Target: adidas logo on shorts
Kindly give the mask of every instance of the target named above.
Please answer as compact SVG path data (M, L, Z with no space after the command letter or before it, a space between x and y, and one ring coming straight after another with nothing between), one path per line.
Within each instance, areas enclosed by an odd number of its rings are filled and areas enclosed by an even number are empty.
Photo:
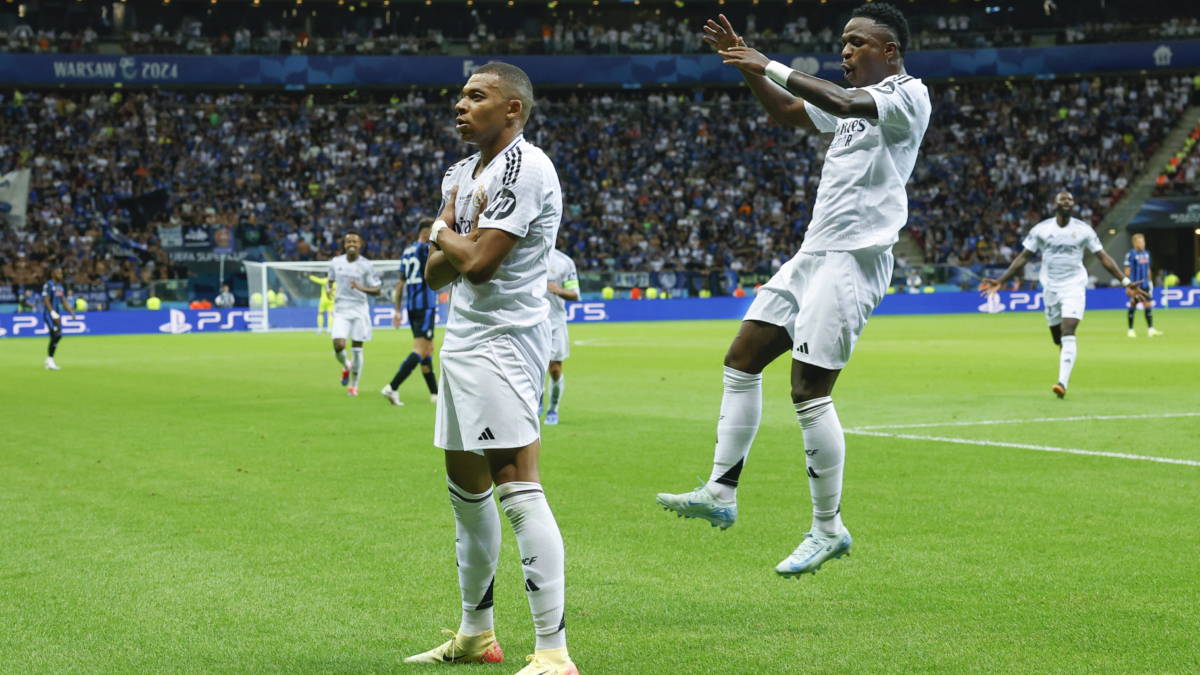
M495 437L490 428L486 428L477 440L483 441L484 440L495 440Z

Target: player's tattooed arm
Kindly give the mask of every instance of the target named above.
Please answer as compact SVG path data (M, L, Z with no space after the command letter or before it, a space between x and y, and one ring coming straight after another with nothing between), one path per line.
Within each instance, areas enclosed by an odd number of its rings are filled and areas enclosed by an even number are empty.
M1025 249L1015 258L1006 271L1002 274L1000 278L995 280L986 278L983 280L982 295L991 295L1001 290L1004 284L1021 270L1032 258L1034 254L1029 249Z
M756 73L739 66L739 70L750 89L771 118L780 125L816 130L805 109L803 100L783 91L764 75L765 69ZM738 47L746 47L742 37L737 35L727 18L721 13L718 22L711 20L703 27L705 34L702 39L720 53Z

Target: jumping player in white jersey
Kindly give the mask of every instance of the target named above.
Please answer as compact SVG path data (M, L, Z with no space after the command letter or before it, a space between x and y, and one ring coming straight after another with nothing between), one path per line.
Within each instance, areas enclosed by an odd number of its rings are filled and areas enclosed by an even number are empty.
M551 312L552 348L549 365L550 389L545 421L546 426L559 424L558 408L565 388L565 377L562 372L563 362L570 356L570 346L566 306L567 301L580 301L578 274L576 265L570 256L557 249L552 249L550 256L548 292L550 293Z
M1075 207L1073 194L1063 190L1055 198L1055 217L1040 222L1031 229L1023 242L1024 249L998 280L984 279L984 296L996 293L1040 251L1043 257L1040 279L1044 295L1045 313L1054 343L1060 347L1060 359L1058 381L1051 389L1060 399L1065 397L1073 367L1077 359L1076 330L1085 313L1088 273L1083 264L1084 248L1093 252L1107 271L1115 278L1120 278L1134 304L1143 300L1149 303L1149 297L1138 281L1132 281L1122 273L1114 261L1104 250L1092 226L1071 216Z
M842 67L852 89L794 71L746 47L725 17L707 23L705 38L730 65L736 65L765 110L780 124L834 134L823 166L813 217L801 249L758 292L724 360L724 385L711 480L689 494L658 494L658 504L683 516L703 519L725 530L737 521L737 483L761 420L763 369L783 353L792 353L792 398L801 429L813 509L813 524L793 553L774 568L785 578L816 572L824 562L850 553L852 540L839 515L846 440L830 395L871 313L885 295L894 267L891 249L908 218L906 187L932 111L926 86L906 73L903 65L910 30L902 13L890 4L872 3L857 8L843 30Z
M333 258L330 262L326 284L326 297L333 297L334 315L331 331L335 356L343 367L341 378L342 387L349 384L348 396L356 396L363 366L363 343L372 339L372 323L370 306L367 295L380 296L382 283L372 263L360 254L362 243L361 235L355 231L349 231L342 237L345 254ZM352 355L348 357L345 350L347 338L352 341Z
M518 675L579 675L566 648L564 552L562 538L539 479L540 426L537 411L551 351L547 272L562 213L561 189L555 167L543 152L526 141L521 133L534 101L531 81L519 68L495 61L478 68L466 84L456 108L456 128L463 140L481 151L449 168L442 185L443 209L430 234L431 252L424 276L432 289L453 286L443 347L433 445L445 450L447 481L456 524L456 549L462 605L462 624L447 643L405 661L421 663L500 662L503 656L495 637L492 612L494 583L501 541L500 522L492 487L515 533L536 634L535 652Z

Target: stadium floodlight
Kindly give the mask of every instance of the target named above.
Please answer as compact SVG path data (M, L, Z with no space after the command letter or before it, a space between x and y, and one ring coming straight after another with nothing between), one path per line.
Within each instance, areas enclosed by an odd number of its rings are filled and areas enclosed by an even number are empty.
M251 330L257 332L318 330L318 312L325 289L324 281L329 269L329 261L297 262L255 262L245 261L251 312L261 312L261 322L252 323ZM401 260L371 260L380 277L383 288L380 297L369 299L372 304L372 318L375 326L390 326L394 310L393 293L400 278Z

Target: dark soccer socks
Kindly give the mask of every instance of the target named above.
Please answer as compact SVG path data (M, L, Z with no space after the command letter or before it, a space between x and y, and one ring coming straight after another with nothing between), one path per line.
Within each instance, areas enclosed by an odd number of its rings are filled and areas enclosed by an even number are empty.
M397 391L402 383L411 373L422 360L415 352L409 354L401 366L392 380L391 388Z
M438 386L436 377L433 371L433 361L431 356L421 358L420 363L423 368L422 372L428 388L431 394L436 395L438 392ZM429 367L428 371L424 371L424 367Z

